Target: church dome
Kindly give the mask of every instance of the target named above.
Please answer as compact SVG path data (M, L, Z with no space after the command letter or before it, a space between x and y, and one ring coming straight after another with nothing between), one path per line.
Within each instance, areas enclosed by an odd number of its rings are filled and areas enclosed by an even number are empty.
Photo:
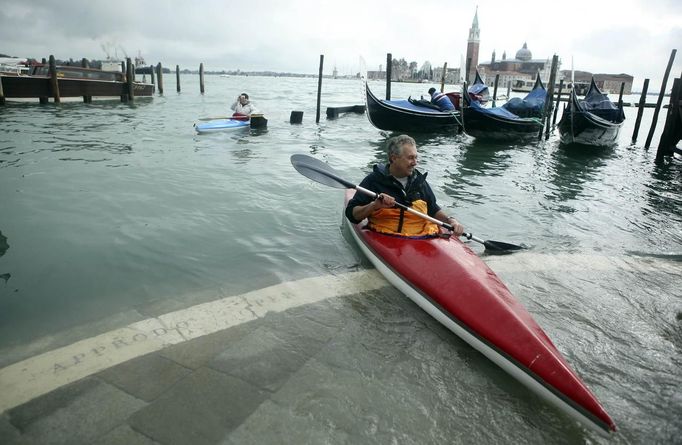
M526 41L525 43L524 41L523 47L517 51L515 59L519 60L524 61L530 61L532 58L532 54L530 50L528 50Z

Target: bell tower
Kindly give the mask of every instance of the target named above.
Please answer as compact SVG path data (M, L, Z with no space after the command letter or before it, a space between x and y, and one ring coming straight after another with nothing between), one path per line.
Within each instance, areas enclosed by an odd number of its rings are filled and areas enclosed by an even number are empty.
M472 25L469 31L469 35L467 43L466 70L465 80L469 83L475 79L475 74L478 63L480 39L480 31L478 23L477 8L473 20Z

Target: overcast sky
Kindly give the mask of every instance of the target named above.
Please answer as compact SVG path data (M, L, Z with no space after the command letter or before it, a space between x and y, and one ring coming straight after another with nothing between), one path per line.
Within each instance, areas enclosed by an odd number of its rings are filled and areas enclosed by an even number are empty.
M206 70L235 69L318 73L320 53L325 55L325 74L330 74L335 65L341 75L359 72L359 60L362 55L369 70L385 67L386 53L421 65L427 60L434 66L459 67L461 57L465 55L468 34L477 6L480 31L480 62L489 61L494 49L499 60L504 50L511 59L526 41L534 59L560 55L563 70L572 68L597 73L625 73L635 76L633 90L641 90L644 78L651 78L650 91L659 89L672 49L678 50L667 88L682 71L682 0L574 0L567 2L516 0L377 0L283 0L193 0L124 0L108 1L86 0L3 0L0 9L0 53L39 60L52 54L59 59L103 59L107 56L102 46L108 46L111 56L134 57L140 52L148 64L195 69L203 62Z

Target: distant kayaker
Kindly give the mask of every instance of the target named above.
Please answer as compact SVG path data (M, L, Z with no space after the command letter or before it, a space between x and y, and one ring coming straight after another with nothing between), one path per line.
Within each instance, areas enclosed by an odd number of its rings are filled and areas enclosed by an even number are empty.
M431 103L435 105L442 111L448 111L455 110L455 108L448 96L446 94L439 92L433 87L427 90L431 97Z
M237 98L235 102L230 107L234 112L233 117L248 117L255 112L255 107L250 103L249 97L247 93L241 93Z
M388 163L384 165L375 165L372 172L362 180L360 186L379 194L379 198L374 200L364 194L357 192L347 205L345 215L352 223L357 224L367 217L369 224L369 228L379 232L404 236L426 236L438 234L440 229L438 225L393 205L398 202L453 226L453 235L460 236L464 231L464 227L453 217L446 214L437 203L434 193L426 180L427 174L420 173L416 168L418 156L415 140L406 134L390 138L387 144Z

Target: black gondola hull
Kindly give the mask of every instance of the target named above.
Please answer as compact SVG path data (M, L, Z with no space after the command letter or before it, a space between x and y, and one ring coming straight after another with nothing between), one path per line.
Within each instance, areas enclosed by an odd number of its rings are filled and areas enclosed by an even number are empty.
M539 119L506 119L503 117L480 113L477 109L466 107L463 110L464 124L465 132L471 136L478 138L499 141L511 141L530 138L537 137L543 126Z
M596 117L590 113L586 112L573 112L569 110L564 112L558 126L561 143L565 145L572 144L577 144L593 146L614 146L618 141L619 133L623 123L610 123Z
M468 89L469 93L464 99L464 105L462 109L464 130L468 135L478 138L502 142L509 142L537 138L543 127L541 119L546 93L539 75L532 90L523 100L514 99L519 102L510 102L500 107L484 108L481 98L490 95L477 70L475 83ZM474 90L477 94L473 95Z
M461 119L459 111L446 112L442 112L426 109L423 111L399 107L377 98L366 85L367 114L371 124L380 130L424 133L461 131L461 127L460 123Z
M565 145L572 144L600 147L608 147L617 144L620 130L623 125L625 117L622 111L622 106L619 110L605 95L601 93L593 80L584 100L579 101L574 91L571 92L569 103L564 109L561 120L558 125L560 136L560 142ZM600 106L594 107L595 103ZM591 104L593 108L586 105Z

